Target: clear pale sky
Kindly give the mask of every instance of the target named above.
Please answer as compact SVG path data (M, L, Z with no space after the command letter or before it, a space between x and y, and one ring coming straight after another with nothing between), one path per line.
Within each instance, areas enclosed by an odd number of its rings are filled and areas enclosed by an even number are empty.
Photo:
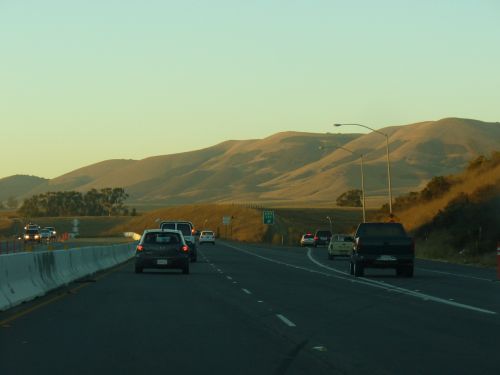
M464 117L487 121L500 121L500 0L379 0L375 1L263 0L177 0L0 0L0 178L15 174L29 174L50 178L99 161L118 158L137 159L204 148L229 139L261 138L286 130L314 132L339 131L330 125L335 122L359 122L376 128L450 117ZM360 132L360 128L340 128L347 132Z

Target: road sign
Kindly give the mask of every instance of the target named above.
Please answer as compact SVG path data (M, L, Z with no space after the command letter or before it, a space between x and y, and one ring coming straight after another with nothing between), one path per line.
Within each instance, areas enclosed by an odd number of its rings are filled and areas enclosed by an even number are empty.
M231 222L231 216L223 216L223 220L222 221L224 225L229 225Z
M264 211L263 212L263 224L272 225L274 224L274 211L266 210Z

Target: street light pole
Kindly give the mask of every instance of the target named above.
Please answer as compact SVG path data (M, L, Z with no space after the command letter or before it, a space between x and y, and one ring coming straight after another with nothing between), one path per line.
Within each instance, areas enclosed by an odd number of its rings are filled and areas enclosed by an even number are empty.
M360 158L361 164L360 162L361 168L361 181L362 201L363 221L363 223L366 222L365 202L365 198L364 177L364 165L363 154L360 154ZM356 155L353 151L342 146L337 146L337 148L339 148L351 153L351 154Z
M393 214L392 207L392 196L391 175L391 171L389 155L389 138L387 134L372 128L365 125L359 124L358 124L337 123L333 125L337 127L342 126L358 126L363 127L381 135L383 135L386 139L386 152L387 168L388 184L389 206L389 210L391 216Z
M330 217L330 216L325 217L327 218L330 224L330 232L333 233L333 230L332 221Z

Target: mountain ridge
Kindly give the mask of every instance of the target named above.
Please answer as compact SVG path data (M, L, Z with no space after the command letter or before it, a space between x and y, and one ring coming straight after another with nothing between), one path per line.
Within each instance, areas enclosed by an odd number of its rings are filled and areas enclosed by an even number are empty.
M228 140L207 148L179 153L153 156L139 160L127 160L123 159L107 160L80 168L40 184L25 192L24 197L46 191L74 189L80 191L111 186L124 187L130 195L130 202L154 202L172 204L224 201L302 200L334 202L337 196L349 189L360 188L359 154L364 154L365 174L365 187L368 197L387 195L386 139L378 133L370 132L365 134L353 133L317 133L285 131L261 139L241 140ZM432 176L456 173L464 168L469 160L482 154L487 154L497 149L500 137L500 124L451 117L435 121L425 121L407 125L394 125L378 130L387 134L389 141L393 191L395 195L422 188ZM357 155L353 155L337 146L345 147Z

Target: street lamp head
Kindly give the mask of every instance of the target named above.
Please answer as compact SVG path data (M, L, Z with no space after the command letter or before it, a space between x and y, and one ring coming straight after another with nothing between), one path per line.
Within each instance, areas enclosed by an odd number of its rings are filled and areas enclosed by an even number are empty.
M335 127L339 127L343 125L339 123L335 123L334 125Z

